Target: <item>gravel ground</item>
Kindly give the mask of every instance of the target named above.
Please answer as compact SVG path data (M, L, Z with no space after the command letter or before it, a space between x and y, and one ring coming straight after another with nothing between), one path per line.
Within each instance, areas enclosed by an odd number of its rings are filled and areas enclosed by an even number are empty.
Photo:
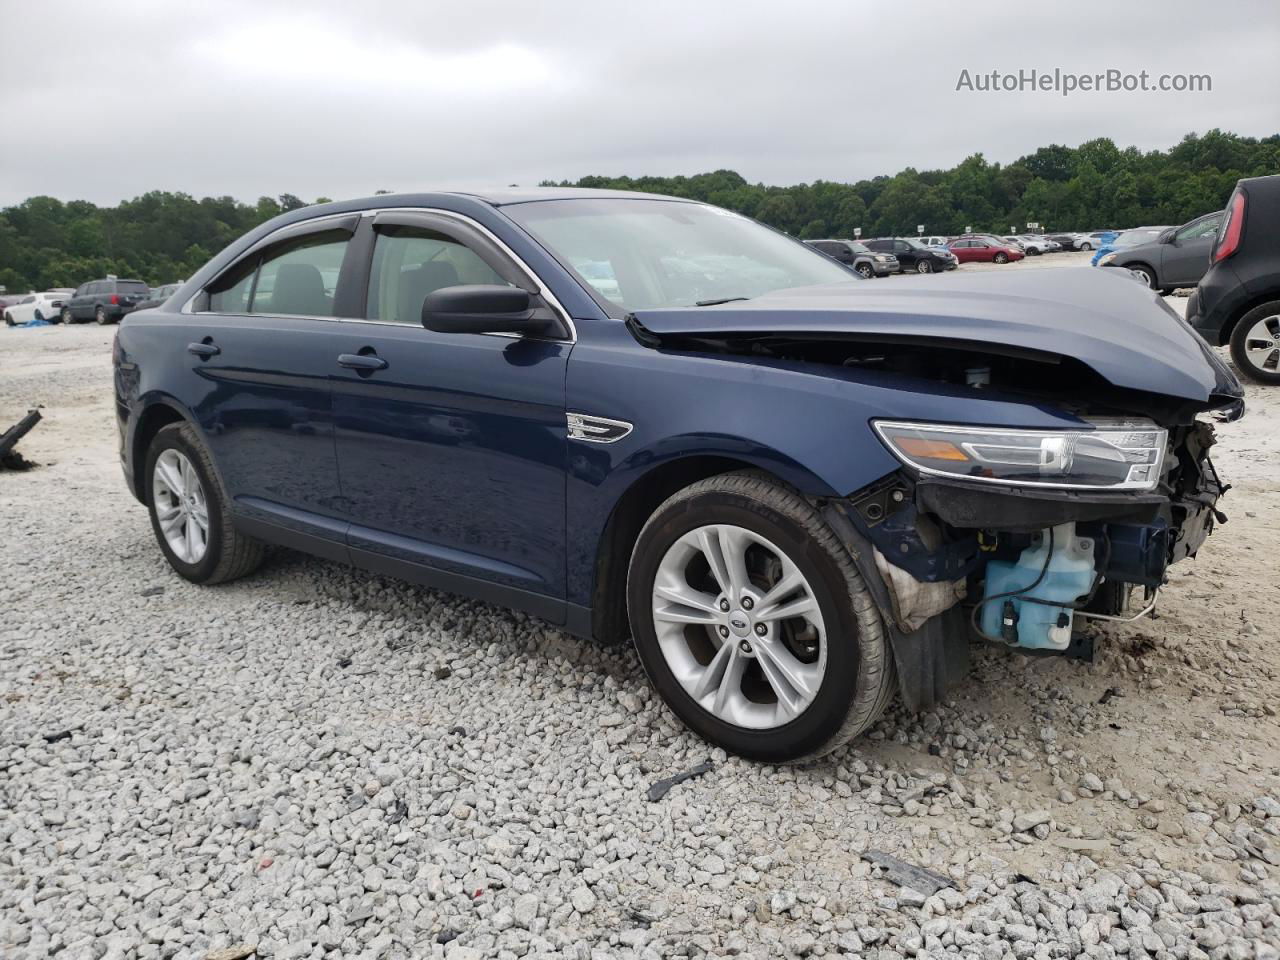
M0 427L38 403L47 417L20 447L40 468L0 478L0 957L444 958L748 956L977 957L1280 958L1280 632L1273 611L1280 529L1280 393L1250 387L1250 417L1223 427L1218 466L1235 486L1222 505L1231 516L1194 561L1177 567L1157 619L1105 630L1094 664L1023 658L975 647L975 673L949 704L917 717L896 708L869 736L817 764L779 769L729 758L684 732L650 694L631 648L598 648L517 614L278 550L256 576L220 588L195 588L169 572L119 474L110 390L110 328L0 330ZM900 886L859 855L870 847L932 871L949 886ZM651 783L709 760L713 769L650 802Z

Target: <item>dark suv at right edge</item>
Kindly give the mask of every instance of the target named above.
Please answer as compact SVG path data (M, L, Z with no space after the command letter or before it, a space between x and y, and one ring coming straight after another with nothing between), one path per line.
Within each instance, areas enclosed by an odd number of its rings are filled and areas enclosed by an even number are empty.
M1210 267L1188 302L1186 316L1191 325L1212 345L1230 344L1231 356L1240 372L1260 383L1280 386L1280 175L1240 180L1230 199L1210 255Z
M60 316L62 323L67 324L91 319L102 325L118 322L128 313L150 298L150 286L138 280L123 280L110 277L105 279L82 284L64 303Z

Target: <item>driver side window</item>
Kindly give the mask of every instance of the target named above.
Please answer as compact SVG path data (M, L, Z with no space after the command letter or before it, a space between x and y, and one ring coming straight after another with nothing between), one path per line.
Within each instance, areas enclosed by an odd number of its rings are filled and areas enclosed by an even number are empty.
M370 274L366 314L368 319L397 323L420 324L423 301L428 294L445 287L464 285L509 285L502 277L468 246L449 236L425 228L401 226L378 227Z
M1176 240L1184 241L1214 236L1217 231L1221 218L1210 218L1181 229L1176 235Z

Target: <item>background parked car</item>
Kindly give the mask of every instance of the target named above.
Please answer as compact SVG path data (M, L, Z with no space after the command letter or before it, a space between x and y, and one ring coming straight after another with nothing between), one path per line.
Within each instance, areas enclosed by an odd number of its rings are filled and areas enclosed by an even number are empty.
M121 280L114 277L82 284L63 305L61 315L62 323L72 323L91 319L100 324L115 323L150 297L150 287L140 280Z
M1091 260L1091 265L1098 266L1103 257L1115 251L1145 243L1156 238L1163 231L1170 228L1166 226L1142 227L1117 233L1114 237L1101 244Z
M180 288L183 282L164 285L151 289L147 299L136 304L134 310L148 309L162 304Z
M3 314L5 323L9 326L26 325L36 322L55 323L59 321L61 309L66 298L72 291L68 289L58 289L40 293L30 294L17 300L17 302L4 308Z
M992 262L1000 264L1021 260L1026 256L1022 250L995 237L969 237L953 241L949 248L954 256L961 262Z
M932 234L931 236L922 236L915 238L927 246L942 247L946 247L949 241L949 238Z
M825 240L808 240L803 242L851 268L865 279L900 272L901 267L897 259L893 254L877 253L870 250L859 241L834 239Z
M1222 211L1215 211L1176 228L1169 228L1146 242L1115 250L1099 259L1098 266L1126 268L1142 276L1150 287L1166 292L1181 287L1190 287L1198 283L1209 267L1209 255L1223 217Z
M1188 302L1187 317L1192 326L1213 345L1230 344L1231 355L1238 369L1250 378L1265 384L1280 385L1280 175L1240 180L1229 201L1210 252L1211 264Z
M959 261L945 248L928 246L914 238L880 238L865 242L865 246L874 253L893 254L899 262L903 271L913 271L919 273L931 273L955 269Z
M1006 246L1018 249L1030 256L1038 256L1048 252L1052 249L1049 241L1039 238L1020 235L997 238L1004 242Z

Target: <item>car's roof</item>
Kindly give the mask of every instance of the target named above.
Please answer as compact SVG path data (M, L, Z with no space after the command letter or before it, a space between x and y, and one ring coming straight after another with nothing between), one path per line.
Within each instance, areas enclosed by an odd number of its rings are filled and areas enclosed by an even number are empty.
M700 201L664 195L632 191L570 187L540 187L532 188L509 187L480 190L455 190L438 192L476 198L495 206L552 200L611 199L636 199L659 200L696 203Z

